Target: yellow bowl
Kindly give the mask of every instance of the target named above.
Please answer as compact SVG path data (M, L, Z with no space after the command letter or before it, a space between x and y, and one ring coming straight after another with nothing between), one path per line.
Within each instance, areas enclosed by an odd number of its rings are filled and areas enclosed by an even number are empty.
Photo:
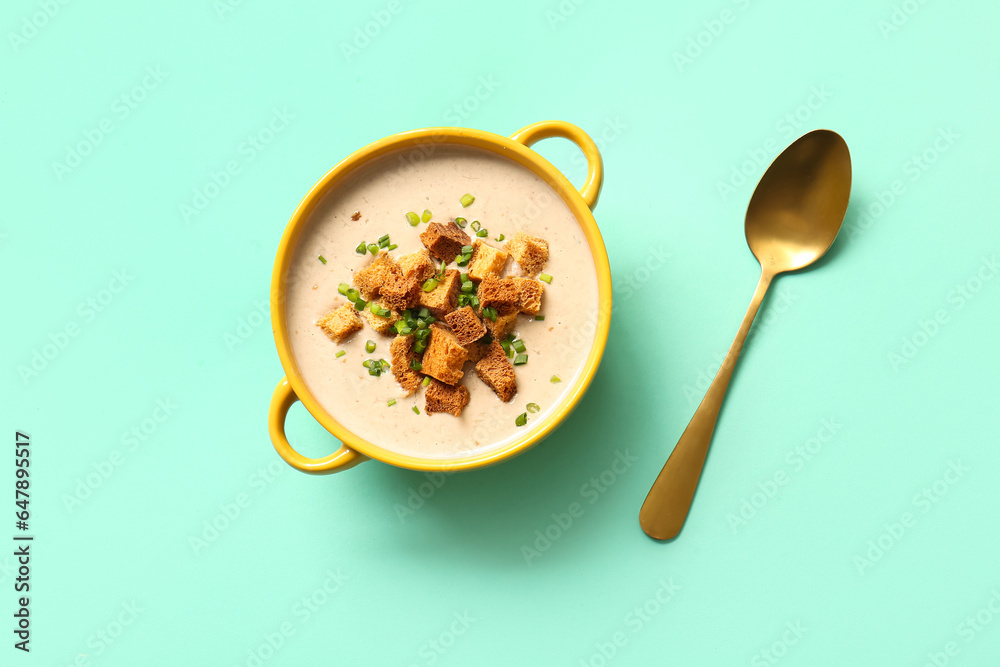
M285 374L274 390L269 409L269 429L272 442L279 455L294 468L311 474L327 474L342 471L371 458L403 468L433 471L454 471L491 465L516 455L543 439L565 419L583 396L597 370L606 344L610 321L612 298L611 274L605 246L591 211L596 204L603 180L603 167L600 154L593 140L577 126L561 121L543 121L525 127L509 138L488 132L453 127L421 129L392 135L358 150L331 169L305 196L290 219L278 248L271 283L271 320L277 349ZM558 194L577 219L588 241L597 272L599 300L594 340L583 369L555 409L521 436L503 447L450 459L426 459L397 453L362 438L342 426L319 405L300 376L289 342L284 304L289 267L297 241L320 201L360 167L391 152L409 149L423 154L438 146L468 146L486 150L514 161L538 175ZM338 450L326 457L315 459L300 455L288 442L284 429L287 412L297 399L301 401L316 420L342 443ZM537 141L552 137L562 137L574 142L582 151L588 162L585 184L578 191L559 170L529 147Z

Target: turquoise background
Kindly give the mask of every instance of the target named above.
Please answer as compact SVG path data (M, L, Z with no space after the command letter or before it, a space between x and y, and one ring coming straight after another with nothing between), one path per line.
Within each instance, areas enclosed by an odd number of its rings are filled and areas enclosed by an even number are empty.
M998 7L991 2L698 2L314 3L255 0L176 4L12 0L2 10L0 257L4 283L2 431L10 446L17 429L31 434L32 651L22 655L4 624L3 665L787 665L996 665L1000 651L998 355L997 205ZM281 372L266 314L271 267L283 226L309 187L346 154L389 133L432 125L463 125L505 134L548 117L574 122L597 138L605 157L606 183L596 213L609 251L617 297L607 352L592 388L570 420L533 451L493 468L438 479L373 462L332 477L306 477L279 461L268 440L265 409ZM813 269L776 280L732 383L688 524L672 544L653 543L638 528L637 511L736 332L759 273L741 230L753 184L774 153L816 126L839 130L853 151L854 187L845 227L827 258ZM289 416L289 437L311 456L336 446L299 404ZM584 164L570 142L549 139L536 147L578 184ZM13 557L0 555L0 610L9 623L15 606ZM194 216L183 212L232 160L239 169ZM11 491L4 491L2 543L15 533ZM584 513L563 529L556 523L575 501ZM0 486L14 486L9 452ZM79 162L66 152L83 143Z

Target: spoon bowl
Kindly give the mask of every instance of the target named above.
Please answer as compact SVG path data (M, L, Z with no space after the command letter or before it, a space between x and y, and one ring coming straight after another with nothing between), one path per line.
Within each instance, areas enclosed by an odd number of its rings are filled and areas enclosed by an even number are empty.
M725 393L746 337L770 283L777 274L802 268L822 257L833 243L842 224L848 204L852 176L849 149L839 134L828 130L816 130L797 139L773 161L759 182L751 198L745 218L745 232L748 245L761 265L761 276L753 298L735 339L708 391L654 483L640 511L640 526L649 536L659 540L671 539L680 533L691 505Z

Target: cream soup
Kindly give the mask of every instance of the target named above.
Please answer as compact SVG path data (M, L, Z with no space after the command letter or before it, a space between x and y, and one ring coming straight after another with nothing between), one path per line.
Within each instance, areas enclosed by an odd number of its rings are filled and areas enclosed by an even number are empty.
M387 155L367 165L325 197L313 213L292 257L286 291L286 324L299 374L317 401L342 426L370 442L393 452L428 459L452 458L498 448L526 432L556 406L575 380L592 347L599 298L595 266L585 235L571 211L549 185L531 171L509 159L479 149L435 146L418 164L400 167L414 151ZM517 394L506 404L478 378L470 361L465 364L463 381L472 399L459 417L444 413L426 414L422 387L408 397L389 371L374 378L362 364L367 358L390 360L391 335L378 335L366 322L363 330L336 344L314 322L328 311L347 302L337 289L341 282L352 283L352 274L368 265L373 256L356 253L359 242L373 243L389 233L395 258L423 248L418 236L428 225L409 226L405 214L411 210L420 215L426 208L433 212L433 221L445 223L459 217L478 221L490 234L481 240L500 248L504 244L495 240L502 233L509 239L518 230L547 240L550 255L543 271L553 277L542 296L542 322L522 313L514 333L525 343L528 363L515 367ZM539 405L541 412L528 414L528 425L519 427L514 422L530 402ZM476 199L467 209L459 201L468 192ZM505 273L516 275L518 266L510 258ZM377 343L373 354L364 349L368 339ZM470 226L464 230L475 238Z

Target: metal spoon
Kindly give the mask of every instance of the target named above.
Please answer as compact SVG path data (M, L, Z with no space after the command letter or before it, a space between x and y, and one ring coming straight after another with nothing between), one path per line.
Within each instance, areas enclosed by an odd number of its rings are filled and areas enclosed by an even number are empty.
M771 281L778 274L807 266L823 256L833 242L841 226L848 204L852 176L849 149L841 136L829 130L816 130L801 137L784 150L771 164L756 187L746 213L745 232L748 245L761 265L762 273L751 303L733 343L709 389L645 499L639 515L641 528L653 539L664 540L677 536L685 521L693 498L728 384L748 332Z

